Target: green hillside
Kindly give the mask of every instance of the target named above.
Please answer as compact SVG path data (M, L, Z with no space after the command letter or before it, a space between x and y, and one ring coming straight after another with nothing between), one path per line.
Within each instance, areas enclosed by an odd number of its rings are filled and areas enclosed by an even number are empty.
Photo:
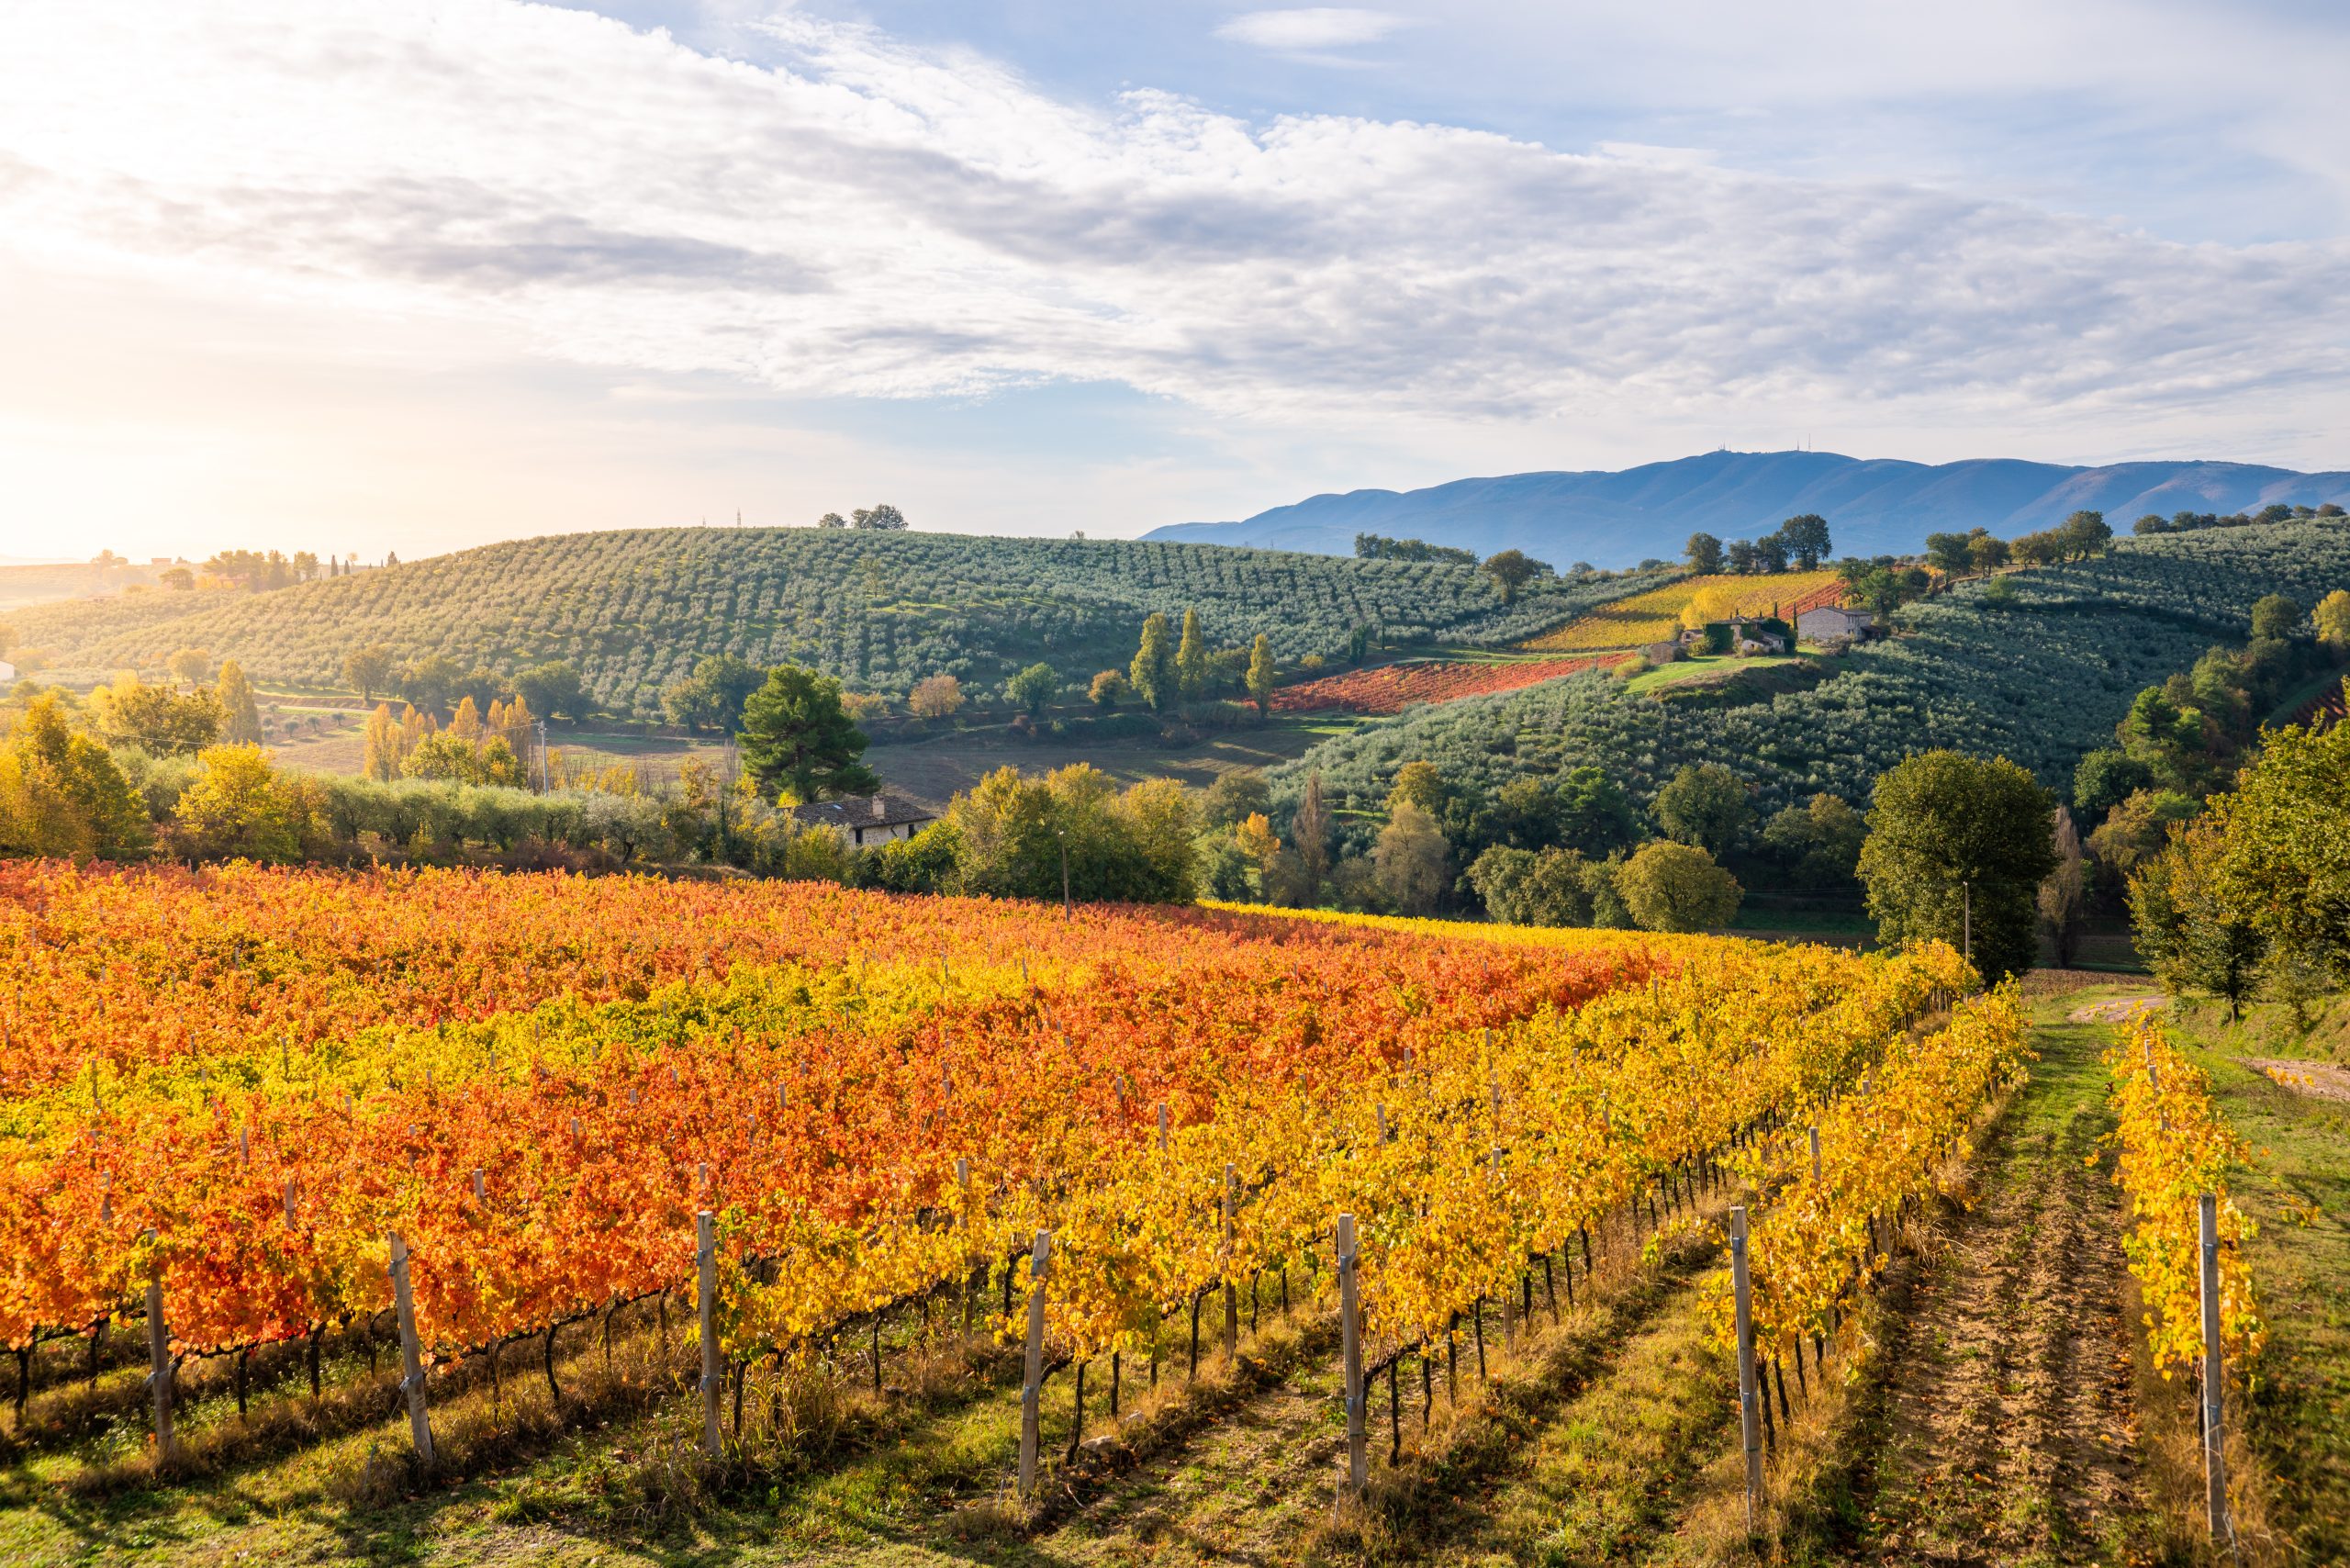
M1651 577L1543 579L1506 605L1475 567L1138 542L1002 539L919 532L672 529L576 534L509 543L265 593L144 594L28 609L14 616L23 643L43 648L55 678L101 678L118 667L153 668L181 645L238 658L260 680L331 687L350 648L382 642L405 659L433 654L509 673L546 659L570 660L602 707L621 716L657 717L661 690L704 655L729 651L756 663L811 663L860 689L895 696L939 671L987 686L1039 659L1074 679L1128 659L1144 615L1197 607L1212 644L1238 646L1265 633L1280 658L1342 652L1354 626L1382 626L1393 641L1505 642L1525 637L1656 580Z
M2293 523L2121 541L2099 560L2008 574L2013 603L1986 602L1979 581L1901 612L1906 633L1812 666L1805 689L1786 690L1785 668L1754 683L1751 701L1673 700L1626 690L1602 675L1578 676L1520 692L1430 709L1324 743L1279 773L1276 787L1293 798L1310 771L1347 804L1375 809L1402 763L1436 762L1449 779L1491 790L1512 778L1587 763L1602 766L1643 802L1685 762L1719 762L1757 786L1766 812L1823 790L1863 803L1875 775L1910 752L1942 745L2014 758L2063 793L2083 752L2106 743L2137 691L2190 666L2208 646L2245 643L2252 603L2266 593L2285 593L2307 608L2333 588L2350 588L2350 529L2336 521Z

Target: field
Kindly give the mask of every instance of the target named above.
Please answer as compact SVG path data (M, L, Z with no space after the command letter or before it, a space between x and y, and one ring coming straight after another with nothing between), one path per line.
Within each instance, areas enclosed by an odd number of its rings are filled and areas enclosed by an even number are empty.
M264 593L123 594L26 609L12 616L25 643L44 648L54 679L99 680L126 666L154 672L175 648L194 645L239 661L262 683L338 690L343 656L355 646L379 642L405 660L433 653L506 675L547 659L572 662L600 708L621 718L658 719L661 690L710 654L811 665L859 689L900 699L923 677L949 672L984 696L1025 665L1041 660L1073 683L1130 660L1146 614L1198 609L1212 646L1245 646L1262 632L1279 660L1343 654L1356 627L1379 627L1391 641L1506 643L1654 580L1639 575L1539 579L1507 605L1475 567L1138 542L992 538L914 532L671 528L569 535L503 543Z
M2168 1273L2126 1208L2162 1161L2214 1145L2165 1132L2231 1121L2264 1151L2211 1173L2251 1220L2231 1268L2273 1393L2230 1427L2247 1562L2331 1560L2350 1485L2350 1389L2337 1375L2350 1233L2340 1217L2342 1110L2231 1063L2244 1047L2193 1014L2168 1029L2161 1119L2128 1093L2143 1045L2076 976L2035 980L2031 1038L2010 994L1972 997L1954 958L1209 908L1156 912L900 899L840 890L468 874L95 873L18 864L0 882L9 1052L0 1087L0 1337L19 1353L0 1471L0 1555L16 1563L78 1562L93 1546L182 1561L1091 1562L1747 1561L1727 1215L1749 1215L1766 1556L1825 1563L1948 1556L2032 1562L2199 1560L2191 1411L2154 1361L2177 1338L2132 1327ZM169 1331L173 1454L152 1439L144 1296ZM1341 1294L1358 1294L1364 1483L1351 1484ZM405 1244L419 1379L407 1385L386 1233ZM698 1212L714 1264L706 1318L696 1296ZM1024 1411L1033 1411L1035 1489L1020 1493ZM422 1466L405 1394L414 1387L433 1447Z
M1595 609L1562 626L1523 642L1519 646L1529 651L1567 653L1633 647L1674 637L1681 629L1680 613L1701 590L1717 589L1732 597L1738 613L1774 616L1791 621L1801 610L1841 600L1841 578L1836 571L1821 570L1758 576L1738 575L1693 576Z
M1512 690L1602 666L1606 661L1589 656L1546 659L1407 661L1330 676L1280 688L1274 692L1270 705L1275 712L1341 711L1381 716L1401 713L1407 706L1439 703Z
M1712 1228L1731 1201L1755 1215L1756 1333L1766 1358L1857 1357L1836 1305L1885 1267L1858 1222L1932 1193L1975 1108L2020 1070L2021 1037L2009 1002L1951 1000L1964 977L1947 951L1873 958L1718 940L1281 917L1250 910L1083 911L760 886L447 874L96 873L19 864L0 886L0 946L8 960L0 1337L20 1351L0 1541L12 1561L50 1561L91 1526L201 1555L372 1552L420 1528L611 1539L722 1528L764 1496L778 1539L810 1548L872 1540L878 1494L994 1557L1082 1525L1058 1498L1093 1496L1114 1518L1125 1468L1270 1461L1305 1506L1248 1525L1353 1531L1455 1462L1552 1366L1670 1306L1716 1404L1729 1327ZM1328 1525L1328 1406L1261 1428L1248 1413L1276 1382L1326 1387L1337 1292L1360 1291L1364 1377L1389 1383L1363 1495ZM1018 1347L1036 1324L1046 1383L1037 1491L1016 1495ZM170 1336L173 1450L149 1436L142 1296ZM696 1326L697 1210L715 1271L705 1339ZM413 1312L394 1291L386 1235L400 1238ZM433 1437L428 1470L402 1405L410 1390ZM1347 1270L1331 1253L1339 1213L1359 1226ZM411 1321L419 1377L397 1386L395 1368ZM1808 1124L1828 1151L1815 1170L1791 1129ZM708 1346L708 1404L685 1375Z

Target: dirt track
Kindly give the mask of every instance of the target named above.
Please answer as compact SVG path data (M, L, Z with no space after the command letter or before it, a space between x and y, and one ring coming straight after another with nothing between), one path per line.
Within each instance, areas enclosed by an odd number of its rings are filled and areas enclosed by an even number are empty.
M2124 1266L2118 1242L2123 1220L2115 1188L2092 1159L2108 1123L2094 1073L2078 1070L2102 1043L2103 1030L2083 1030L2061 1056L2053 1052L1986 1139L1980 1163L1984 1185L1976 1207L1946 1220L1947 1249L1894 1287L1908 1293L1872 1418L1880 1444L1858 1479L1865 1523L1852 1560L1953 1563L2133 1562L2146 1500L2138 1462Z

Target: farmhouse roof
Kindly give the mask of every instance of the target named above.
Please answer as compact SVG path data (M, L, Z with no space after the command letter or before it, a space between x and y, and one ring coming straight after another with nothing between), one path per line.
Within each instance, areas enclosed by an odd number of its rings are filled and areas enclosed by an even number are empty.
M917 824L937 820L934 811L910 799L886 792L871 796L852 797L790 807L791 818L800 827L832 826L846 829L865 829Z

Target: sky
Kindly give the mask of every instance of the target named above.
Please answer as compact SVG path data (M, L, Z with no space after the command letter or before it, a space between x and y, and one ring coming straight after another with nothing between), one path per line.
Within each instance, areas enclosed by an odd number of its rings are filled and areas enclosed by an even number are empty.
M1988 0L1936 8L1826 0L1597 0L1287 8L1046 0L35 0L0 9L0 557L190 554L239 546L403 556L576 529L701 522L793 524L887 500L921 528L1111 536L1248 514L1317 492L1796 446L1932 462L1992 455L2086 463L2184 456L2350 467L2350 146L2338 106L2350 70L2350 9L2326 0Z

